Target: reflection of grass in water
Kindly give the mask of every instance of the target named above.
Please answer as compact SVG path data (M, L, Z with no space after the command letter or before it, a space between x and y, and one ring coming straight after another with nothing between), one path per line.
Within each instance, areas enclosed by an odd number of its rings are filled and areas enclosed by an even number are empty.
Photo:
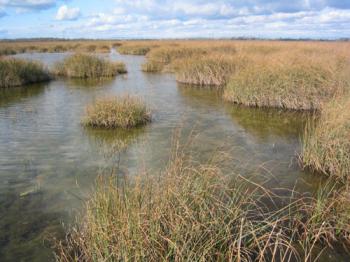
M222 91L215 88L210 87L206 86L196 86L187 84L179 83L178 84L178 91L181 96L188 98L192 100L195 99L205 105L214 105L218 107L219 107L222 102L222 97L221 99Z
M90 88L103 87L109 85L114 82L115 79L111 77L107 77L103 78L97 78L83 79L75 78L67 80L67 83L69 87L74 88Z
M135 129L129 130L118 129L114 130L98 129L87 127L83 131L88 135L89 139L101 154L103 154L105 158L111 158L115 156L119 157L121 152L125 151L131 144L135 142L140 135L144 132L144 128L140 127Z
M42 83L37 83L39 84L35 84L29 85L25 87L14 87L10 89L4 88L6 89L0 89L0 106L4 106L21 101L21 99L26 98L27 98L41 94L44 90L46 86L46 84Z
M276 109L256 108L252 108L224 103L221 97L222 92L211 88L206 88L194 87L190 85L179 85L179 93L184 97L189 98L193 101L198 101L200 104L209 105L219 108L224 104L225 109L226 111L238 125L242 126L247 132L261 139L265 139L270 136L277 136L285 138L291 137L296 138L303 132L305 125L310 114L308 112L286 111Z
M251 134L261 139L265 139L271 136L276 136L286 138L298 138L302 132L305 126L308 117L308 113L296 112L290 112L272 109L265 109L249 108L241 106L233 106L231 105L226 107L228 112L232 117L235 122L236 122Z

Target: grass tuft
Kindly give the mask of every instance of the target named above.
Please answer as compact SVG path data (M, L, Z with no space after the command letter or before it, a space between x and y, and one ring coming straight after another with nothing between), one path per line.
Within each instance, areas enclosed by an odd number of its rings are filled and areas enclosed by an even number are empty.
M158 176L145 173L127 178L113 176L108 179L101 177L98 181L96 191L86 205L86 212L80 225L72 229L64 242L58 243L56 255L59 261L182 261L317 261L325 247L331 248L334 243L341 243L348 248L350 242L348 238L350 231L348 200L340 195L330 194L325 189L315 197L282 199L266 189L243 178L232 175L224 175L219 165L222 159L215 157L206 163L202 164L195 161L175 142L172 149L172 156L167 167ZM284 202L282 208L278 207L278 202Z
M126 129L138 126L143 125L151 121L151 115L150 111L142 100L135 96L126 95L119 97L107 98L98 100L93 104L87 107L86 111L86 115L83 121L83 125L87 126L103 128L122 128Z
M194 85L205 86L215 86L220 87L225 86L228 80L235 72L242 62L240 57L225 56L220 54L221 55L210 55L198 57L192 57L187 59L183 59L176 63L176 68L178 68L176 73L176 77L177 81L181 83Z
M62 62L56 64L55 67L54 72L56 75L69 77L76 78L95 78L110 77L127 72L124 64L120 62L111 62L93 55L81 54L76 54L67 58Z
M123 44L117 47L117 51L121 54L128 55L146 55L151 49L151 47L142 45L134 44Z
M4 59L0 59L0 87L8 87L19 86L32 83L42 82L50 80L50 76L48 72L43 65L37 62L28 61L12 58L6 58Z
M303 142L302 160L304 166L318 172L320 172L345 181L349 180L350 168L350 96L346 96L344 97L333 100L322 109L319 118L309 123L305 131Z
M257 59L253 59L244 67L231 77L224 92L224 99L230 102L256 107L271 107L300 110L316 110L321 108L324 103L329 101L335 95L344 93L348 87L348 83L341 75L344 71L344 64L336 62L333 66L328 62L322 61L296 57L288 57L288 55L284 55L282 60L280 57L269 59L265 57L261 57Z

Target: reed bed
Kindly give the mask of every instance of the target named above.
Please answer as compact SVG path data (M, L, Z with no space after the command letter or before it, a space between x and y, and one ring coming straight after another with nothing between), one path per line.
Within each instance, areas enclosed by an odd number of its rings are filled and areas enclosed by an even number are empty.
M146 46L141 44L123 44L117 47L117 51L121 54L128 55L146 55L151 49L151 47L147 45Z
M57 244L56 257L58 261L234 261L318 261L324 247L331 248L333 244L340 242L346 247L350 244L348 236L350 232L347 199L331 195L325 190L315 197L288 197L283 200L272 192L239 176L225 174L220 167L221 157L216 156L204 163L197 163L178 143L174 143L171 157L167 166L159 175L153 175L146 172L132 177L123 179L117 176L98 180L96 191L86 205L86 211L78 226L74 227L67 236L66 240ZM282 201L282 207L278 207Z
M244 59L240 57L230 56L226 56L222 54L217 54L215 55L210 55L198 57L194 57L180 60L176 65L177 70L176 74L176 78L178 82L192 85L205 86L212 86L221 87L225 86L227 82L230 78L244 63Z
M93 104L86 108L86 115L82 121L83 125L92 127L105 128L120 128L127 129L146 124L151 121L151 112L143 101L139 97L135 96L127 95L122 95L124 96L116 97L106 98L98 100Z
M333 100L322 109L319 118L316 119L310 122L305 131L303 142L303 148L301 158L304 166L313 170L344 181L349 181L350 167L350 97L348 94L347 96Z
M329 101L335 96L346 92L349 86L349 79L344 79L342 74L346 71L346 66L342 57L334 58L330 61L319 59L309 59L305 57L293 56L285 54L280 55L271 58L261 57L252 59L248 64L231 77L228 83L223 96L226 101L256 107L272 107L299 110L316 110L321 108L323 104Z
M95 78L110 77L127 72L124 64L120 62L111 62L102 58L96 56L84 54L76 54L67 58L62 62L57 63L53 71L55 75L76 78Z
M11 58L7 58L1 59L0 57L0 88L7 87L19 86L32 83L42 82L50 80L50 76L48 72L43 65L37 62L27 61L19 59Z
M105 40L59 40L53 41L43 40L33 41L0 41L0 54L6 55L10 55L15 53L36 52L44 53L65 52L86 52L90 53L92 52L101 53L105 53L110 52L111 45L116 44L116 42Z
M164 71L169 72L176 72L176 65L172 64L175 60L175 62L185 58L187 59L197 55L198 56L206 55L207 51L201 48L190 47L166 46L166 45L161 47L152 49L153 50L146 55L148 60L142 67L143 71L148 72L160 72Z
M274 107L297 110L318 110L325 103L331 100L333 96L346 92L349 87L350 54L348 50L349 43L336 42L332 43L308 42L230 41L176 41L172 42L161 42L158 47L153 48L147 55L147 62L141 67L144 72L172 72L176 74L179 82L193 85L206 86L219 86L224 87L225 91L223 95L225 100L234 103L257 107Z
M19 52L9 47L4 47L6 48L0 48L0 57L2 56L13 55Z

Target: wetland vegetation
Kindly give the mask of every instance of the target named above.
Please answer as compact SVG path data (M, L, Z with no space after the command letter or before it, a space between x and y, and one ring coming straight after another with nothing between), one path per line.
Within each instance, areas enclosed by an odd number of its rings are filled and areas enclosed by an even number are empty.
M73 78L95 78L112 77L118 74L123 74L127 72L124 64L120 62L111 62L93 55L81 54L75 54L65 59L63 62L58 62L55 66L54 71L53 71L55 75L68 77Z
M159 146L164 122L172 131L181 114L192 113L191 124L204 118L207 122L201 131L215 136L215 142L207 137L197 147L189 149L174 138L172 146L162 144L167 153L156 147L151 151L150 156L159 149L162 156L170 153L164 168L135 170L130 176L119 165L121 154L111 176L103 174L98 177L94 190L85 201L86 205L76 225L69 229L67 237L56 242L56 258L61 261L122 260L172 260L177 261L198 260L279 261L315 261L333 252L349 257L350 212L349 208L350 138L349 90L350 86L350 55L349 42L255 41L223 41L166 40L160 41L71 41L40 43L29 42L12 44L0 43L0 72L1 88L47 80L48 72L41 64L5 57L22 52L80 52L59 60L51 74L70 78L95 79L114 76L127 72L125 63L110 61L91 53L108 53L114 47L119 53L138 56L117 56L125 61L138 61L136 69L132 66L130 79L116 79L118 94L106 93L115 82L107 82L98 88L96 82L91 82L89 90L76 88L69 91L88 97L75 113L74 121L94 130L103 129L107 132L121 132L130 138L123 148L124 153L137 142L133 135L134 128L149 123L152 117L146 98L152 97L154 103L160 103L166 112L149 125L153 145ZM180 91L174 92L174 80L201 94L214 89L218 97L214 104L212 93L208 100L190 96L190 109L186 108L186 98ZM232 156L231 152L220 152L221 144L242 147L242 157L237 168L222 166L227 160L220 157ZM315 190L298 190L294 188L297 179L294 174L305 174L309 178L322 180ZM284 169L271 172L274 178L262 182L260 177L270 172L266 166L274 154ZM260 179L251 178L241 161L250 157L264 167L251 167ZM142 90L138 83L152 86L142 96L122 95L119 91ZM270 186L272 180L280 180L280 172L293 181L289 188L283 188L278 181L274 188ZM266 151L261 159L253 154L262 149ZM229 121L223 116L235 108ZM118 150L108 141L103 147L113 146L113 155ZM65 96L64 101L70 101L70 94ZM88 91L94 94L92 99L87 95ZM81 108L86 108L81 120ZM217 125L214 134L209 130ZM118 137L116 144L124 144ZM209 151L216 151L205 159ZM256 130L262 134L256 139ZM192 157L196 152L201 158ZM221 126L222 121L229 124ZM169 139L169 132L164 135Z
M349 181L350 161L350 97L348 96L336 98L323 107L319 115L314 121L310 121L306 129L304 136L303 145L302 160L305 166L308 167L317 172L329 175L334 178L343 180L345 183Z
M151 121L151 112L141 98L134 96L128 95L124 95L119 97L110 97L98 100L94 104L90 105L86 108L86 115L82 122L86 126L105 128L122 128L126 129L143 125Z
M42 82L50 80L50 75L48 71L41 63L37 62L28 61L12 58L0 58L0 88L19 86L28 84L33 83Z
M169 261L219 261L234 260L245 261L314 261L320 257L320 250L331 247L339 241L348 247L350 243L348 236L350 232L349 201L344 195L340 198L334 196L332 190L324 189L315 196L301 196L291 190L282 199L275 192L235 174L226 173L220 166L226 154L218 153L208 160L201 163L196 162L187 149L175 141L171 149L172 153L168 164L163 171L155 175L146 171L136 176L124 178L113 176L99 178L96 191L86 205L86 211L79 226L71 230L66 241L58 244L56 256L59 261L126 260Z

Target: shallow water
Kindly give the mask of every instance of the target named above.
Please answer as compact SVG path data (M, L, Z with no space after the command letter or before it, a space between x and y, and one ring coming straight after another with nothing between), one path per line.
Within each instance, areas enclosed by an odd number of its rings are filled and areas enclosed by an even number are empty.
M268 187L295 188L303 192L313 192L320 182L316 177L300 170L295 157L300 150L300 138L308 115L299 113L244 108L224 103L217 92L210 90L177 85L174 75L166 74L144 74L140 69L145 58L137 56L121 56L113 52L110 58L125 61L129 74L102 81L66 80L57 80L43 84L0 90L0 253L1 261L43 261L53 259L49 238L63 236L62 223L69 223L76 212L87 197L97 175L115 166L118 160L123 172L132 174L143 168L156 170L164 166L168 158L173 134L176 128L181 129L183 139L192 131L196 134L194 149L202 157L209 156L217 149L228 151L232 159L231 167L241 175L257 175L263 179L270 177ZM154 115L153 122L148 126L129 132L84 129L80 123L86 105L98 98L127 92L142 96L152 109ZM33 54L19 54L22 58L39 60L49 66L64 58L65 54ZM121 154L116 156L116 148L122 142L129 146Z

